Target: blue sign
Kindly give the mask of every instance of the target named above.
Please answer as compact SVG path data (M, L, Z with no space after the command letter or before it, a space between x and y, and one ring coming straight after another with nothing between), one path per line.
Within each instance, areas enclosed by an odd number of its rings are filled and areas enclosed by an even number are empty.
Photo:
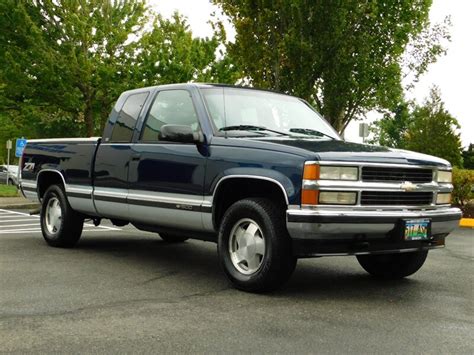
M27 139L21 138L17 139L16 140L16 147L15 156L17 157L21 157L23 153L23 151L27 143Z

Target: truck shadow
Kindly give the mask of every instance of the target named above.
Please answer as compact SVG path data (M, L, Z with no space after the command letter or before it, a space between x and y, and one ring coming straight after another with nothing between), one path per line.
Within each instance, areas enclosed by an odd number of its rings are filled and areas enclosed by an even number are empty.
M132 267L144 270L144 280L138 283L152 285L156 281L166 278L174 278L173 282L180 283L180 287L186 288L186 283L191 281L195 284L202 282L203 288L210 286L220 290L226 289L229 285L219 265L215 244L197 241L189 241L179 244L169 244L162 241L158 238L125 238L117 236L116 238L91 237L82 239L76 248L77 252L85 252L89 254L101 254L100 258L105 258L114 263L118 273L125 272ZM327 257L329 258L306 259L300 260L292 277L284 287L277 291L261 295L249 295L244 297L254 297L267 299L284 298L289 297L293 298L344 299L360 300L399 301L403 300L402 295L410 293L410 303L424 300L422 291L431 286L430 282L413 278L391 281L377 280L366 273L358 264L354 257ZM230 287L226 292L231 292L241 298L244 294ZM146 275L150 276L150 271L156 275L145 280ZM418 287L423 283L423 288Z
M410 292L411 301L413 301L413 297L417 298L412 291L418 288L422 282L415 279L406 278L399 280L382 280L374 278L363 270L354 257L336 257L313 259L299 260L296 270L284 289L278 293L283 296L313 295L320 297L326 297L334 299L345 299L384 300L391 301L396 299L401 300L399 296ZM341 264L336 265L337 261ZM421 294L419 299L422 300Z

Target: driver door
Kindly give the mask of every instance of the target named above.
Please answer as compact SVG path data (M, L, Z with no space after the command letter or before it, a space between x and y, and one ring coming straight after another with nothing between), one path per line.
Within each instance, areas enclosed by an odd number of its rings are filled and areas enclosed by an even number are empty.
M132 145L132 157L129 166L129 189L128 202L131 220L141 223L157 226L180 229L197 230L202 230L201 212L203 201L203 190L206 160L205 150L200 144L162 141L159 137L161 127L166 124L188 125L195 131L200 130L200 124L190 92L184 89L160 90L155 97L145 118L138 141Z

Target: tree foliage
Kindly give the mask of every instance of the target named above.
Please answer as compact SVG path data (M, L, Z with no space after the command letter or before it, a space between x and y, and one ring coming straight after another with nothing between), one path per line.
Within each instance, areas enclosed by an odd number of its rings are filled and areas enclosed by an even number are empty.
M0 136L22 135L31 138L39 136L70 136L99 134L114 102L122 91L142 86L199 80L232 80L234 71L225 57L216 58L217 49L225 34L217 30L212 38L194 38L184 18L177 14L170 19L166 19L148 9L144 0L4 0L0 2L0 110L0 123L6 122Z
M185 19L176 12L170 21L156 14L151 32L144 33L140 41L140 49L137 55L135 71L137 81L145 85L156 85L156 83L178 83L192 81L234 83L238 78L238 73L236 69L222 53L217 58L216 53L219 46L225 39L225 31L221 28L216 28L213 38L197 38L193 36Z
M356 0L339 1L281 0L214 0L231 20L236 30L235 43L228 45L228 52L253 85L282 91L302 97L316 104L319 110L340 133L351 120L360 117L370 109L395 107L402 97L402 62L408 62L410 70L415 77L444 50L440 40L448 36L444 26L429 27L428 15L431 4L430 0L403 1L399 0L360 1ZM406 49L410 43L414 49L413 55L406 57Z
M389 147L405 149L406 138L408 129L411 122L410 102L401 102L394 110L384 113L382 119L375 121L370 127L370 131L373 135L371 140L369 142L373 144L378 144Z
M412 121L407 132L406 139L406 148L412 150L444 158L456 166L462 167L462 158L461 153L462 147L459 133L457 131L460 127L458 122L445 108L440 96L439 90L435 88L431 90L430 96L423 105L415 108L413 112Z
M434 87L430 92L429 96L425 101L423 105L418 105L405 103L400 105L398 109L390 114L385 114L383 118L372 125L371 129L375 137L372 143L375 143L391 147L412 150L440 157L450 161L453 165L462 167L462 158L461 154L462 148L460 137L458 131L460 127L458 121L446 109L443 102L438 88Z
M467 149L462 152L463 164L464 168L474 170L474 145L472 142Z
M474 198L474 193L473 189L474 185L474 170L463 169L459 169L453 168L453 184L454 188L452 194L454 204L460 206L464 206L470 201Z
M128 80L137 42L129 40L130 36L138 36L146 20L144 1L110 1L96 0L80 1L54 0L22 1L6 0L2 2L0 21L1 44L5 51L0 59L3 68L1 74L7 90L7 97L16 104L26 102L30 105L53 107L66 113L77 122L84 122L86 134L93 135L97 124L97 117L102 107L109 107L117 93Z

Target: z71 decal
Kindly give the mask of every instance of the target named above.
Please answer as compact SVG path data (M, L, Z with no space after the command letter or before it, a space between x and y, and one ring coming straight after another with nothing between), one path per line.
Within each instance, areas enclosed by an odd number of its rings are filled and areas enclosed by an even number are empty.
M33 171L35 166L35 163L28 162L30 163L25 163L24 168L23 166L23 171Z

